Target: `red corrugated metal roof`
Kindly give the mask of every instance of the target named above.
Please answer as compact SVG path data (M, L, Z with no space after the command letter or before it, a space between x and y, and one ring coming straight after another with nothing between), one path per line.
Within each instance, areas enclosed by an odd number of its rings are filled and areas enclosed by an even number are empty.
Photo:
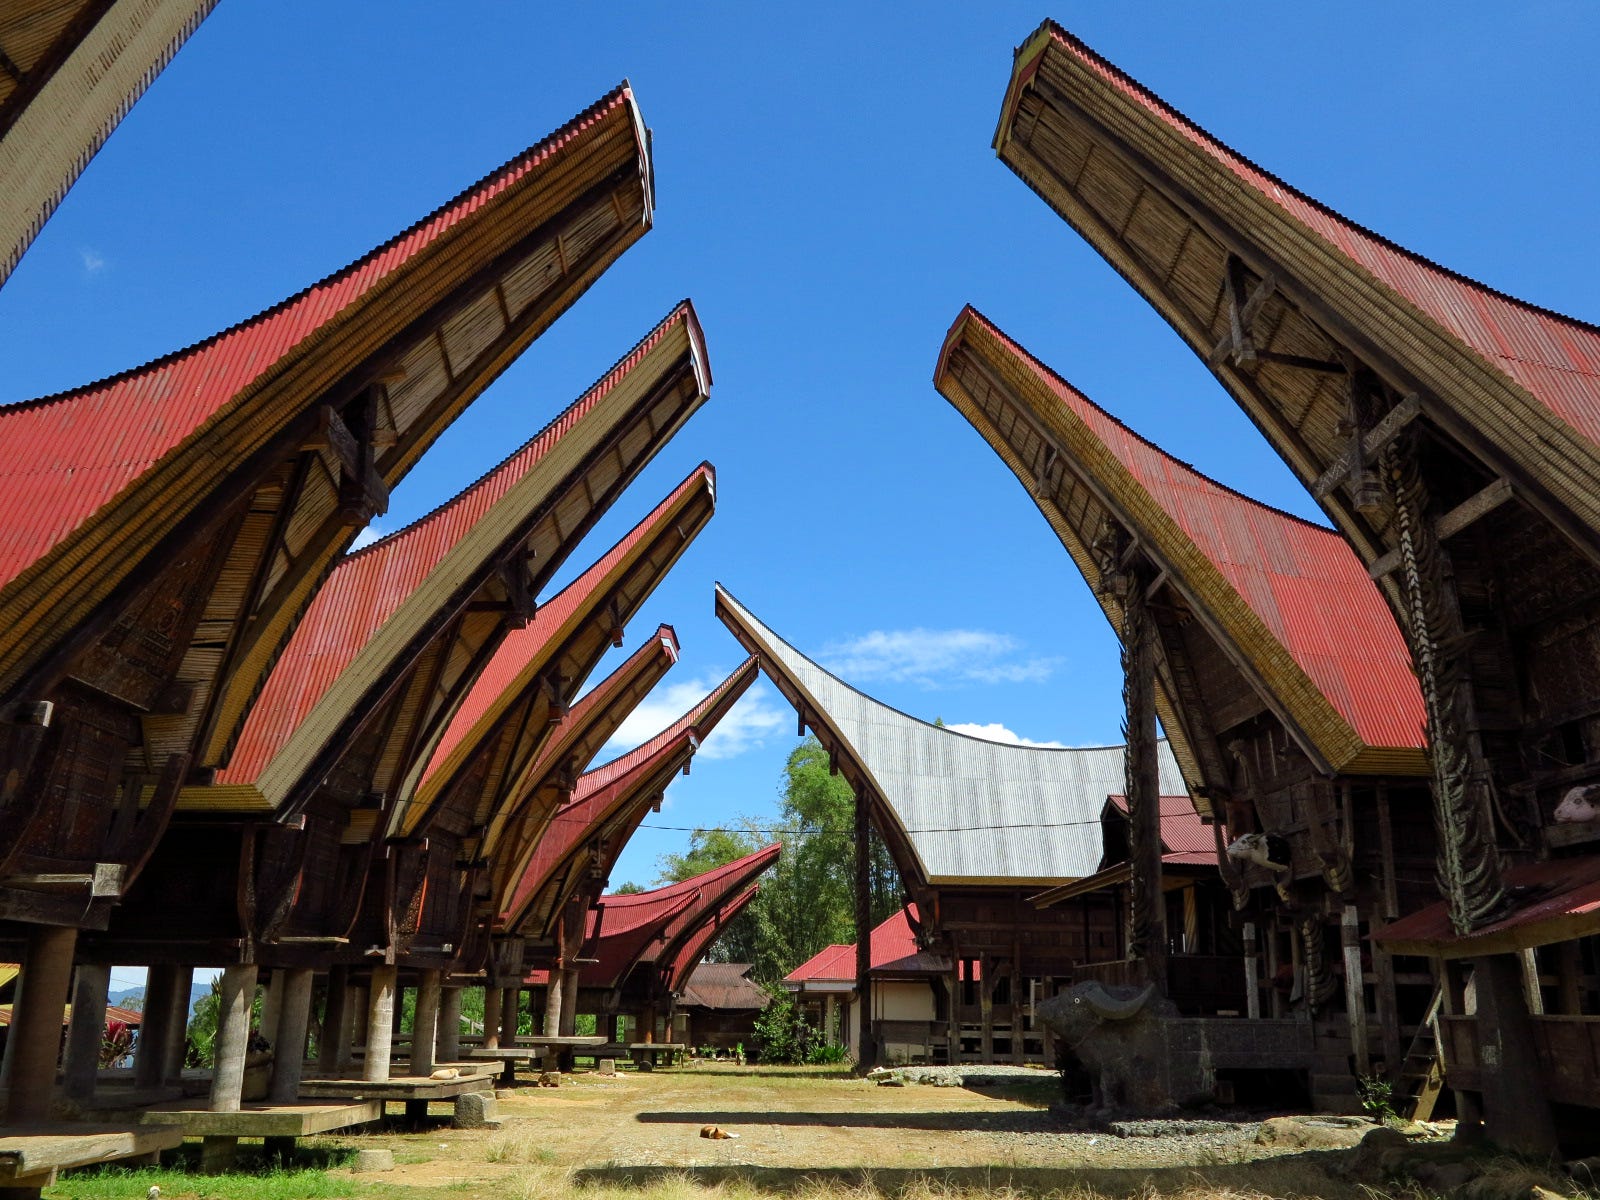
M1210 828L1200 818L1191 799L1184 796L1159 796L1160 826L1164 862L1198 865L1216 865L1215 837ZM1126 796L1114 794L1107 799L1125 814L1127 810Z
M651 781L666 762L703 739L730 706L752 684L759 670L753 656L669 727L645 743L581 777L572 801L557 812L539 843L513 895L511 911L520 911L548 880L555 869L632 800L637 799L633 792ZM627 837L613 837L612 854L619 853Z
M1502 882L1513 905L1509 914L1464 936L1454 933L1447 902L1441 901L1393 922L1373 934L1372 940L1399 953L1436 954L1450 958L1469 957L1566 941L1600 932L1600 854L1513 866L1503 871Z
M1404 640L1378 589L1349 545L1337 533L1263 504L1217 483L1130 430L1046 367L969 305L953 325L947 348L967 321L974 321L1006 347L1097 438L1216 568L1312 683L1366 744L1377 747L1424 748L1425 711Z
M345 557L329 575L291 637L245 721L231 762L218 775L219 784L251 781L259 775L341 673L464 536L612 390L676 324L694 322L691 308L685 301L582 396L509 457L454 498L403 529Z
M550 600L541 604L532 622L508 635L485 669L448 726L426 770L432 772L442 765L478 722L495 710L500 699L508 698L507 689L535 663L542 659L551 638L574 615L596 602L600 588L617 567L692 490L714 486L715 473L709 464L702 464L599 560Z
M875 927L870 934L870 966L873 971L900 972L949 971L949 964L919 948L911 923L916 918L916 905L909 905ZM856 978L856 944L828 946L787 975L784 982L799 983L815 981L854 983Z
M678 949L673 953L666 975L666 991L681 992L692 973L703 964L701 960L712 943L727 930L729 922L751 903L761 889L759 883L753 883L733 899L724 901L714 912L706 912L698 926L681 938Z
M283 371L293 358L314 352L325 330L346 320L361 301L436 242L453 237L504 194L537 177L537 169L586 136L615 112L633 119L632 92L623 86L404 232L347 267L272 308L198 344L131 371L73 391L0 409L0 585L7 584L91 519L92 515L264 380Z
M1233 176L1290 215L1347 259L1352 267L1375 278L1421 310L1461 342L1529 392L1559 418L1592 443L1600 446L1600 328L1509 296L1429 260L1357 224L1276 177L1227 146L1053 22L1046 21L1052 41L1106 83L1162 120ZM1032 64L1019 64L1018 79L1030 76Z

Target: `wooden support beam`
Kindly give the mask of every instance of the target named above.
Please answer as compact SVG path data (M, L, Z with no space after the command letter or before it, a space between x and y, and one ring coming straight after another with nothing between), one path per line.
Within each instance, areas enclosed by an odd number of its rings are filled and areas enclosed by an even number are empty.
M854 826L855 848L855 897L856 954L855 969L858 1004L857 1068L861 1071L870 1070L875 1064L872 1030L871 955L871 924L870 889L871 867L870 840L871 827L869 798L865 788L857 787L855 797Z
M1452 537L1511 500L1516 495L1511 484L1506 478L1499 478L1463 502L1439 517L1434 524L1437 537L1442 540ZM1400 561L1399 550L1391 550L1373 563L1367 571L1374 580L1380 580L1399 567Z
M1421 404L1418 395L1409 394L1384 415L1372 429L1364 434L1361 444L1363 461L1373 461L1391 441L1421 414ZM1344 457L1329 467L1312 485L1313 495L1319 500L1324 498L1349 477L1352 463Z

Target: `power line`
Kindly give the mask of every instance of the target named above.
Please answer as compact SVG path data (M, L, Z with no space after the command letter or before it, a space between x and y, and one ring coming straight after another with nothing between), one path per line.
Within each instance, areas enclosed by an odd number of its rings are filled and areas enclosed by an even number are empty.
M1102 825L1099 819L1058 822L1034 822L1006 824L936 827L903 830L908 834L924 834L1046 829ZM821 828L761 827L755 826L735 827L676 826L642 822L639 827L665 831L701 833L811 834L827 832ZM842 834L847 831L835 830Z

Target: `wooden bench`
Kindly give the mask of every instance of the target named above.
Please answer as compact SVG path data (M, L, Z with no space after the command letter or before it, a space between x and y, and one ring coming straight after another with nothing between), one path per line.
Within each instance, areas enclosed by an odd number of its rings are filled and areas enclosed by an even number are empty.
M42 1188L54 1184L57 1171L131 1158L149 1158L182 1143L183 1131L171 1127L111 1126L62 1123L9 1129L0 1138L0 1189Z
M585 1052L606 1044L606 1038L599 1036L539 1036L519 1037L514 1046L491 1048L480 1047L467 1051L467 1058L497 1060L504 1063L504 1085L514 1087L516 1063L527 1061L531 1066L536 1058L540 1060L543 1071L554 1072L559 1069L558 1060L562 1050Z

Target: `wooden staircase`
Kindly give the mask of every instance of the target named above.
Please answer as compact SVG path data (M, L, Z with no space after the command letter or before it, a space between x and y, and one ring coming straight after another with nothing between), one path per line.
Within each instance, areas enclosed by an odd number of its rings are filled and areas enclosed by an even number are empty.
M1442 1003L1442 991L1436 987L1424 1017L1411 1043L1395 1080L1394 1104L1401 1116L1418 1122L1431 1119L1438 1097L1445 1083L1442 1057L1438 1042L1437 1019Z

